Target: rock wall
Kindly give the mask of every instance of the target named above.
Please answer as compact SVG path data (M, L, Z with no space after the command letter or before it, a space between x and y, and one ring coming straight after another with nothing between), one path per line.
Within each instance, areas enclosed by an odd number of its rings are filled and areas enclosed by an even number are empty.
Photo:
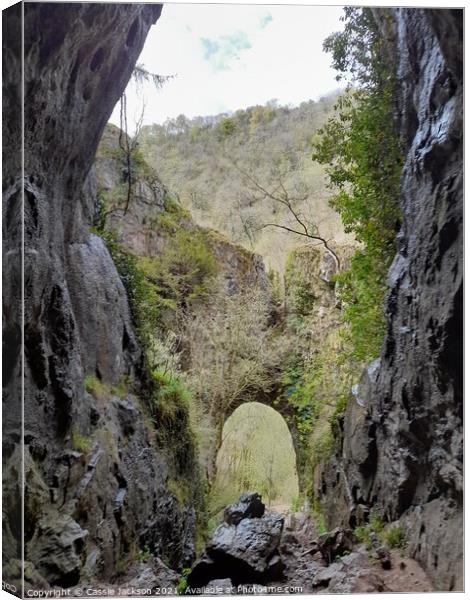
M141 354L134 330L125 290L104 243L89 232L96 200L91 179L87 179L104 126L128 81L151 25L160 17L162 5L124 4L24 4L25 84L25 117L24 212L25 378L24 439L21 430L20 294L21 286L21 261L10 260L4 274L4 334L8 357L4 380L4 511L5 577L21 588L18 558L21 541L19 502L21 491L20 452L24 441L25 487L24 535L27 585L67 587L85 581L108 581L125 570L146 546L175 569L193 558L194 508L180 505L165 483L175 474L149 415ZM14 158L5 162L4 193L4 253L18 256L22 229L22 179ZM9 141L21 140L15 104L18 98L16 82L21 71L20 51L10 39L4 103L4 131ZM17 23L20 15L12 11L3 23L7 30ZM191 459L185 467L197 478Z
M389 521L400 519L406 528L409 553L422 563L438 590L461 590L463 585L462 492L462 415L463 351L462 278L463 274L462 239L463 194L462 177L462 44L463 12L459 10L396 9L388 12L376 10L375 14L380 23L389 27L391 14L394 32L392 45L397 55L397 118L406 153L401 185L402 228L397 239L398 250L389 273L389 292L386 302L387 330L380 359L368 367L346 411L335 456L317 477L317 490L330 523L355 523L375 505Z

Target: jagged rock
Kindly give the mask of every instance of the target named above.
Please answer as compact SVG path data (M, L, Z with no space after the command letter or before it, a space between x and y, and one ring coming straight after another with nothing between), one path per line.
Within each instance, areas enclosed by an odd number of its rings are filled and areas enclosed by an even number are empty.
M317 543L319 550L324 558L330 563L336 558L352 551L354 547L355 539L353 532L348 529L337 528L318 537Z
M383 569L388 570L392 567L391 559L391 555L389 550L383 546L378 547L375 552L375 557L380 563Z
M283 560L279 554L275 553L268 562L267 567L265 573L266 579L270 581L279 581L283 579L284 575L285 566Z
M18 479L13 464L21 447L20 364L21 334L21 264L15 257L20 246L23 216L21 186L25 185L25 333L25 461L27 477L24 526L33 577L66 587L84 578L106 581L114 577L118 561L125 562L138 544L148 545L158 554L164 552L172 566L180 568L194 558L195 508L180 505L164 484L174 474L163 450L154 443L155 434L136 396L116 403L110 388L126 379L139 391L143 382L142 359L124 287L104 241L90 232L97 200L92 167L97 145L110 114L126 86L150 27L161 14L161 4L112 5L31 3L24 7L25 101L24 113L25 149L24 178L18 162L21 137L18 90L21 79L21 4L5 13L6 48L4 140L10 144L4 165L4 193L3 250L8 256L4 289L4 335L9 358L4 367L4 474L10 477L4 496L4 530L13 561L19 558L21 529L18 508ZM197 487L197 473L192 467L190 448L185 467L189 489ZM84 384L86 376L95 378L103 388L101 394L86 393Z
M379 508L390 520L400 519L405 526L409 553L424 566L437 590L463 590L462 484L463 324L463 269L462 100L463 14L461 10L407 9L374 9L375 18L396 60L397 83L396 90L397 121L404 148L405 159L401 182L402 227L398 236L397 253L390 268L388 279L389 292L385 304L386 332L378 369L348 405L335 455L322 472L318 469L316 486L329 524L354 525L356 505Z
M158 557L152 556L144 562L134 566L132 571L127 576L125 587L139 589L170 588L174 588L177 584L180 578L177 572L171 569Z
M313 586L317 592L321 590L322 593L338 593L343 594L367 592L368 593L389 591L383 580L375 573L371 571L367 552L354 552L332 563L327 568L320 568L315 574L312 582Z
M209 556L215 559L222 557L239 561L248 568L252 570L254 575L262 576L266 569L269 560L280 541L283 525L283 516L276 514L267 514L260 518L246 518L242 520L235 526L224 523L217 528L208 544L206 549Z
M120 424L124 435L127 436L132 435L135 431L135 424L138 419L139 415L138 411L135 406L129 398L127 398L124 400L115 399L115 403Z
M51 511L51 513L41 518L37 524L34 536L26 545L27 553L31 563L35 566L43 578L51 585L58 585L62 587L69 587L78 583L80 575L80 552L83 547L84 539L89 532L82 529L79 524L66 514L61 514L57 511Z
M264 515L265 509L265 505L262 503L260 494L254 493L245 493L240 496L239 500L225 508L224 513L224 519L227 524L232 525L237 525L241 520L246 518L261 517Z

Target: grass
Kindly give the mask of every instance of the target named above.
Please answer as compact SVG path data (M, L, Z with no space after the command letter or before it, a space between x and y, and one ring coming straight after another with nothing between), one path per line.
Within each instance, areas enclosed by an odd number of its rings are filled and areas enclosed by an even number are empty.
M394 525L387 525L377 513L373 513L370 518L369 523L356 527L354 533L359 542L365 545L367 550L371 550L373 546L373 538L375 537L381 544L385 545L390 549L396 549L405 550L407 545L406 538L406 533L404 527L401 523Z
M86 391L91 394L94 398L98 400L102 400L106 395L108 391L105 385L98 378L91 375L86 375L84 381L84 386Z
M389 526L384 533L385 542L390 549L399 549L404 550L407 546L405 529L401 523L393 526Z
M171 494L175 496L181 506L188 504L191 496L190 488L187 482L181 479L172 478L167 481L167 487Z
M78 452L85 454L89 453L91 449L91 442L90 438L79 433L74 429L71 434L71 440L72 448Z

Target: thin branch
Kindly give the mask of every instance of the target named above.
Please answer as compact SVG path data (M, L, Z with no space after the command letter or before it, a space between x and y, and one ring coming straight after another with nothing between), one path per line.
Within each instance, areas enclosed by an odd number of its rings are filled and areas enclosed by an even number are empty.
M319 241L331 255L335 261L338 271L340 268L340 261L338 256L332 248L328 244L328 240L318 235L318 236L313 235L292 229L292 228L283 225L272 223L267 223L257 229L259 230L263 229L267 227L274 227L282 229L294 234L309 238L315 240Z

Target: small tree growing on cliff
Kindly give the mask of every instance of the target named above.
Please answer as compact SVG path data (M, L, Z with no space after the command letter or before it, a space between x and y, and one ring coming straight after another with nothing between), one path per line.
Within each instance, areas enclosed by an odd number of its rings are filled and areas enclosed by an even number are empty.
M120 99L120 125L119 146L123 153L126 166L127 196L124 211L124 216L127 212L132 198L133 183L133 164L138 145L138 141L144 120L145 110L145 100L142 101L142 109L139 117L135 124L135 130L132 138L129 134L128 122L127 99L125 90ZM156 89L160 89L166 82L175 76L162 76L148 71L141 63L134 67L132 74L132 79L136 84L138 89L142 91L145 82L153 84Z

